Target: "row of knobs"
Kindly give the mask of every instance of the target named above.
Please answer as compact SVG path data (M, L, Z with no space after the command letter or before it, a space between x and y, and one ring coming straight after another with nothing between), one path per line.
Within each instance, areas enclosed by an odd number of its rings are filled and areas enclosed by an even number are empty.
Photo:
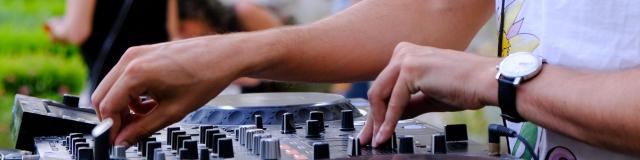
M324 117L324 113L320 111L311 111L309 120L306 121L307 127L307 133L306 138L319 138L321 132L325 131ZM355 131L354 125L353 110L341 110L341 126L340 131ZM281 125L281 133L286 134L292 134L296 133L295 122L293 118L293 113L283 113L283 121ZM255 120L255 126L262 126L262 119L260 115L256 115Z
M110 130L114 122L110 119L106 119L99 123L92 131L92 135L95 143L92 148L89 143L82 133L72 133L65 137L63 144L67 149L72 158L78 160L109 160L110 156L109 154L110 146L109 144Z
M218 158L234 158L232 139L226 137L226 134L222 133L220 129L216 126L204 125L199 127L200 138L197 140L192 140L191 135L187 135L186 131L182 131L179 127L169 127L166 129L167 135L166 133L167 145L171 145L171 149L177 151L181 159L209 159L210 156L213 155ZM198 143L203 145L207 148L202 148L198 150Z
M254 117L255 125L244 125L235 130L235 139L249 151L256 155L260 155L261 159L280 159L280 152L279 139L272 138L272 135L265 133L261 115L255 115ZM311 111L309 120L306 121L307 129L307 138L321 138L321 132L325 131L324 117L324 113L320 111ZM293 114L284 112L281 127L281 134L295 134L296 132L295 120L293 118ZM353 110L341 110L342 119L340 131L354 131L355 129L353 123ZM314 154L314 159L322 159L329 158L329 143L318 142L313 144Z
M391 136L390 140L385 143L378 146L378 149L389 150L393 150L398 152L396 153L405 154L413 154L414 152L414 141L412 136L407 136L397 137L395 133L393 133L392 138ZM353 157L361 155L360 149L361 151L360 141L358 137L350 137L348 138L347 149L347 153L348 155Z

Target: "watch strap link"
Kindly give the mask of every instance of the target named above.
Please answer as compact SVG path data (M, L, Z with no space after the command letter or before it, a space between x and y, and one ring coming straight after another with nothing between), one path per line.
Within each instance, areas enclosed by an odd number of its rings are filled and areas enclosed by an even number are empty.
M526 121L520 115L517 111L516 104L516 99L517 87L513 83L514 79L502 76L498 79L498 102L502 112L501 116L505 119L512 122L522 122Z

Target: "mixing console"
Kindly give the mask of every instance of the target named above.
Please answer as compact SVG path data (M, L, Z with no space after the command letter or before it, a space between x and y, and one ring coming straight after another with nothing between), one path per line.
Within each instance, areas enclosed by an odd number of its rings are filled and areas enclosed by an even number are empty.
M236 96L232 106L215 100L188 116L182 122L171 125L147 137L142 138L130 147L118 146L110 146L107 139L112 122L108 120L100 122L86 122L95 126L91 132L79 132L75 131L63 134L39 136L33 137L33 151L42 159L80 159L84 160L121 159L145 159L149 160L176 159L338 159L344 158L355 159L383 158L418 159L438 158L469 159L495 159L500 158L486 155L486 146L467 140L466 125L449 125L445 130L411 119L399 121L393 138L385 144L377 148L359 145L358 134L364 124L366 108L354 106L346 99L341 100L334 95L314 93L284 93L243 96ZM277 106L270 104L272 108L247 105L255 102L256 96L261 98L286 97L297 97L313 96L313 100L284 104ZM228 118L236 119L221 124L201 123L206 121L197 118L207 118L210 113L231 109L235 113L244 115L228 116L218 116L218 121ZM16 101L23 104L52 103L51 101L24 96ZM291 110L296 107L301 110ZM15 131L19 136L21 131ZM21 147L26 144L16 144ZM245 117L252 117L248 121Z

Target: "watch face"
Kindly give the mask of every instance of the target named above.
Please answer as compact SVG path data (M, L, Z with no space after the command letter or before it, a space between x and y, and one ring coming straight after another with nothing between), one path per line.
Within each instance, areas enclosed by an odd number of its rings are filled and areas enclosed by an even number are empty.
M542 60L539 58L529 53L523 52L519 52L510 55L501 62L499 66L500 73L504 76L513 78L518 77L527 77L537 72L540 68L542 64Z

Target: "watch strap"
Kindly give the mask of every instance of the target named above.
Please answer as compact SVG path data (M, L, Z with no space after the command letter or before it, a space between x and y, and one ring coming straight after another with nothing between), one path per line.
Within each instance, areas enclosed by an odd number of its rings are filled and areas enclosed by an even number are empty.
M498 102L502 112L501 116L505 119L512 122L522 122L526 121L520 115L517 111L516 104L516 99L517 87L513 83L514 79L502 76L498 77Z

